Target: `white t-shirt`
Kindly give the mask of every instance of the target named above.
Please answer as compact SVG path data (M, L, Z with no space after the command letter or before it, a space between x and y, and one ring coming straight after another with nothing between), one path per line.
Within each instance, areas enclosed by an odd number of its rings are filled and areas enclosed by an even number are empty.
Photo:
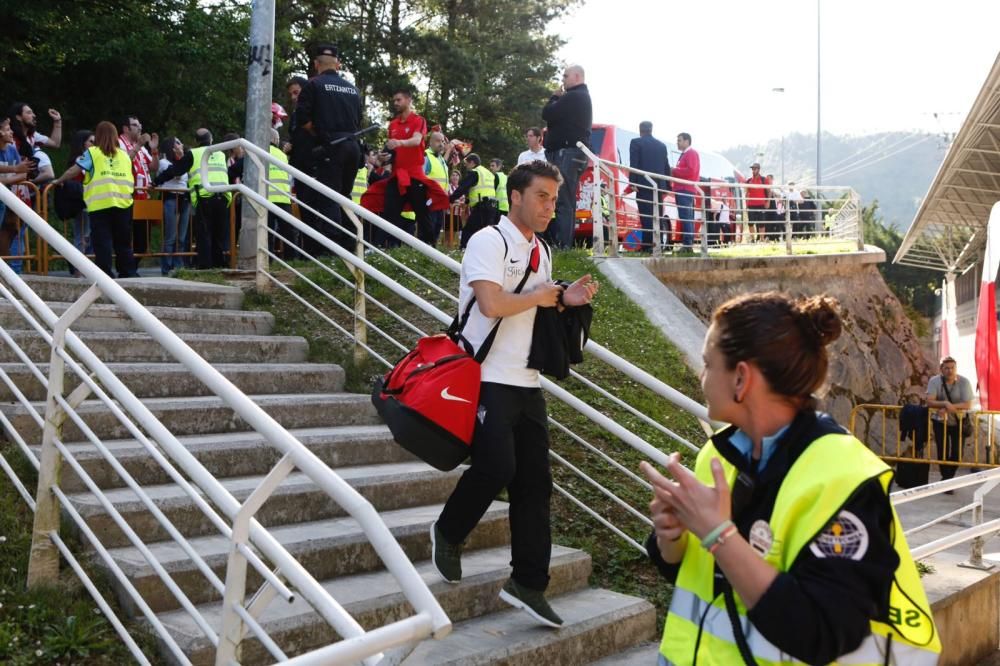
M518 165L537 160L545 161L546 160L544 148L540 147L537 152L533 152L530 150L526 150L520 153L517 160Z
M160 187L163 189L187 190L188 173L183 173L162 184ZM163 172L172 165L166 158L161 157L159 161L159 172Z
M551 280L551 259L548 252L537 239L527 240L506 216L502 216L495 229L485 228L471 236L462 261L459 297L459 313L463 313L474 293L470 283L485 280L500 285L505 292L513 292L522 279L528 264L533 244L539 242L539 270L530 275L521 293L526 293L538 285ZM539 387L539 374L537 370L526 368L531 346L536 308L532 307L518 314L503 318L490 351L482 365L482 381L524 387ZM462 334L476 352L491 330L497 319L485 317L479 310L478 304L474 304Z

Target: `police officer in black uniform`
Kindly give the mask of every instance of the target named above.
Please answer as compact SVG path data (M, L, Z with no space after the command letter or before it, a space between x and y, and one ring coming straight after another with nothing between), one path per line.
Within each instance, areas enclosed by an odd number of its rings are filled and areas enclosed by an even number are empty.
M316 144L312 152L316 179L350 199L355 176L361 163L361 149L358 140L350 136L360 130L361 114L361 97L356 87L339 75L340 62L336 45L325 43L315 47L313 62L317 75L302 88L296 108L295 126L310 134ZM313 204L318 213L349 230L354 226L345 215L342 223L340 206L327 197L313 192ZM356 240L353 233L347 234L321 219L314 218L306 222L346 249L354 252ZM312 242L305 245L311 254L330 254Z

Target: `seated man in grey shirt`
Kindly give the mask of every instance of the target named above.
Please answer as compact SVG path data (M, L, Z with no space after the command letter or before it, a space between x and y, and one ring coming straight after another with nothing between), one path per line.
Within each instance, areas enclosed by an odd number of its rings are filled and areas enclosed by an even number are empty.
M942 359L940 366L940 374L930 377L927 388L926 402L931 411L932 425L937 446L937 456L939 460L958 461L961 447L964 442L960 438L960 426L959 415L971 408L974 397L972 386L968 379L957 374L957 362L949 356ZM940 464L941 479L950 479L956 474L958 465Z

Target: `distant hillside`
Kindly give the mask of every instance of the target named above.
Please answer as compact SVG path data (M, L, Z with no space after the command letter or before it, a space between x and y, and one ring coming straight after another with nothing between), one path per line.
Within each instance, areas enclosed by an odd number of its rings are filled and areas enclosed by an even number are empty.
M854 137L823 134L823 185L850 185L860 194L865 204L877 199L886 223L904 231L908 228L945 154L944 142L939 135L891 132ZM785 137L785 181L812 182L815 174L815 135L791 134ZM741 145L721 152L743 172L749 175L749 166L756 158L761 162L764 174L772 173L780 180L781 160L781 139L774 139L764 146Z

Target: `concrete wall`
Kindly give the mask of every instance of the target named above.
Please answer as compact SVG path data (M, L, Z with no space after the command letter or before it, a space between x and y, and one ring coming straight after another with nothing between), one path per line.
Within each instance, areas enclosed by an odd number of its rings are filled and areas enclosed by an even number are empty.
M823 407L846 426L853 405L861 403L900 404L908 390L921 389L936 366L927 356L900 304L888 288L877 269L878 263L885 261L884 251L871 246L867 251L832 255L783 256L762 258L688 259L666 258L645 260L645 266L702 322L707 323L714 309L730 298L751 291L780 290L796 295L828 294L838 298L843 308L845 325L844 334L831 348L830 382Z
M934 568L934 572L925 576L922 580L930 602L936 625L940 635L943 649L940 666L964 666L977 663L994 654L1000 647L1000 570L995 568L988 572L959 567L947 553L926 561Z

